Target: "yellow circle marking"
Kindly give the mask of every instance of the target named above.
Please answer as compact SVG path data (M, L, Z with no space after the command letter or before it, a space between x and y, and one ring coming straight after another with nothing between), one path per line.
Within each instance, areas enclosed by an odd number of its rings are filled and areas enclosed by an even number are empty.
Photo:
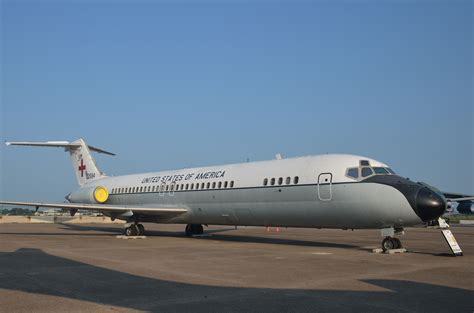
M108 200L109 194L109 193L105 187L99 186L94 191L94 196L95 200L99 203L104 203Z

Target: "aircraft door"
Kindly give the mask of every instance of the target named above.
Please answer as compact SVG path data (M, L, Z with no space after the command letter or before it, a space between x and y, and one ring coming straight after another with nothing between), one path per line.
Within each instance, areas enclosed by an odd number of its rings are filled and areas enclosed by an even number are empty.
M319 200L324 201L328 201L332 200L332 174L330 173L321 173L318 177L318 187L317 185L318 192L318 196Z

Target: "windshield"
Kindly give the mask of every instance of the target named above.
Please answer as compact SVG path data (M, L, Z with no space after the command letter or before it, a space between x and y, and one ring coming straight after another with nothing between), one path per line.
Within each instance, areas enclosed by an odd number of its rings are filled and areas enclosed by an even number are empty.
M358 180L362 178L366 178L373 175L395 175L395 172L391 169L387 167L374 167L364 166L362 167L358 167L348 168L346 171L346 176L353 179ZM359 175L360 172L360 177Z
M373 167L374 172L377 174L389 174L389 173L385 168L381 167Z

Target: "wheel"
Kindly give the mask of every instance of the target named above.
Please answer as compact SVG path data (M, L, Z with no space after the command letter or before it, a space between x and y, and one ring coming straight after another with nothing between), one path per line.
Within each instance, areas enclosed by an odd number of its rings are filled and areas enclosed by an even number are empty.
M193 224L192 226L193 230L193 234L203 234L204 230L203 231L203 226L200 224Z
M185 229L186 236L190 237L194 235L201 234L203 234L203 226L200 224L187 224L186 228Z
M192 226L191 224L187 224L185 230L185 232L186 236L191 237L193 235Z
M382 247L383 251L385 251L395 249L396 243L393 239L395 238L390 237L386 237L382 242Z
M145 232L145 229L143 225L142 224L138 224L137 226L138 230L138 236L144 236Z
M402 248L402 244L400 240L397 238L392 238L392 239L395 243L395 248L393 249L400 249Z
M134 224L131 225L125 229L125 232L126 236L137 236L138 234L138 227Z

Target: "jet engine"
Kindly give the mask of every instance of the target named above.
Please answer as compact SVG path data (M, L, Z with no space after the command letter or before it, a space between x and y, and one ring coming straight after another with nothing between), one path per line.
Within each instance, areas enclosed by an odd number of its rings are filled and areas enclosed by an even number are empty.
M68 197L68 201L75 203L96 203L103 204L108 200L109 196L109 192L105 187L101 186L96 186L92 187L82 188L76 191L71 193Z

